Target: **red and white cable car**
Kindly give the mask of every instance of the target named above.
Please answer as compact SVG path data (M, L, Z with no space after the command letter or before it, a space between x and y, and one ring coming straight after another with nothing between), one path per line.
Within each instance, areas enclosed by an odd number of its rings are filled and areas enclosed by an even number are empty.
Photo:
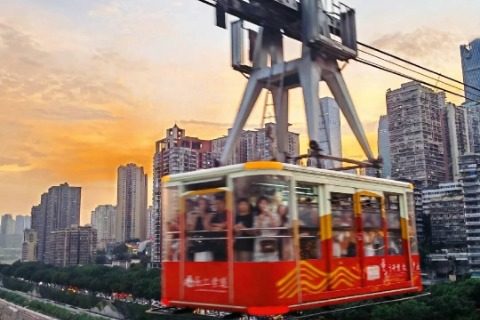
M258 161L163 177L162 185L163 252L162 273L162 303L169 307L236 312L256 316L270 316L325 306L422 291L416 235L412 186L407 183L270 161Z

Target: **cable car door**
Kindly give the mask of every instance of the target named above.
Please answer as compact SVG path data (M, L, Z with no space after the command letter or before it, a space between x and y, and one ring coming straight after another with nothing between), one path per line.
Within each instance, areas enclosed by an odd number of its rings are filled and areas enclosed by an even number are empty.
M359 255L361 259L361 268L363 271L363 282L362 286L374 286L383 284L386 259L386 247L385 242L387 230L386 229L384 202L383 193L376 193L368 191L358 191L355 196L356 213L358 217L359 226L358 230L360 235L359 240Z
M358 288L362 286L361 256L360 248L362 243L361 232L361 220L359 211L355 199L355 189L347 187L332 186L328 186L327 191L327 204L331 213L331 238L329 248L330 249L329 256L328 289L332 291L343 291L338 295L343 295L346 290Z
M227 304L229 300L230 282L230 277L228 265L229 248L231 244L229 240L229 234L231 233L230 218L229 194L223 189L219 188L190 191L184 194L181 199L183 216L181 220L184 238L183 253L183 267L181 271L183 300L195 302L214 304Z

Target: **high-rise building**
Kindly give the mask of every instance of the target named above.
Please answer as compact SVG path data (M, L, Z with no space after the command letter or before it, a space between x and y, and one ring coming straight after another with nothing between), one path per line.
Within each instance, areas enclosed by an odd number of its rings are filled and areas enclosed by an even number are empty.
M459 178L459 156L467 152L468 148L468 143L466 117L466 111L464 107L458 107L451 103L447 102L443 120L445 128L444 133L444 139L446 150L444 156L447 166L447 181L457 181Z
M162 139L157 141L155 145L153 176L153 218L155 221L153 228L154 242L152 253L152 264L158 267L160 262L161 234L161 221L160 217L161 205L161 191L160 186L161 178L166 175L197 170L201 168L210 168L214 166L214 161L211 150L211 141L187 136L186 131L175 124L173 127L166 129L166 136Z
M323 119L319 119L320 125L325 124L327 135L326 140L328 141L330 150L330 155L337 157L342 157L341 125L340 110L334 98L328 97L324 97L320 99L320 106L322 110L320 117L323 117ZM340 166L340 162L339 164L338 161L330 160L324 160L325 168L332 168Z
M454 182L452 183L442 183L436 188L431 188L423 190L423 211L424 217L429 219L430 225L430 230L431 234L429 235L431 243L436 249L462 249L466 250L466 229L464 210L464 200L462 183Z
M37 259L37 233L35 230L29 229L25 229L24 232L24 237L22 245L22 262L31 261L36 261Z
M465 87L465 95L468 101L479 101L480 99L480 38L478 38L466 45L461 45L460 48L462 66L463 80Z
M381 172L381 177L386 178L391 178L391 159L390 152L389 129L388 115L383 115L379 117L378 130L378 153L382 160L383 160L383 164Z
M97 232L97 249L105 249L108 244L115 242L115 228L116 224L115 220L116 214L116 207L108 204L109 205L100 205L95 208L91 215L91 225Z
M11 214L4 214L1 218L0 242L0 247L3 248L20 249L21 247L23 235L15 234L15 221Z
M14 233L17 234L23 234L23 232L25 229L25 221L23 216L19 215L18 214L15 218L15 229Z
M225 164L228 165L239 163L261 158L261 156L264 152L257 147L257 131L253 130L242 130L239 140L234 147L233 151L229 158ZM228 136L231 131L230 127L226 136L219 137L211 140L211 147L212 153L214 158L219 159L225 147Z
M32 207L32 224L31 228L37 232L38 240L37 260L41 261L45 261L46 247L50 233L54 231L68 228L73 225L79 225L80 219L81 187L70 187L67 182L58 186L50 187L47 193L42 194L40 204L36 206Z
M146 224L147 222L147 239L152 240L153 240L155 229L155 224L156 226L155 220L155 216L153 210L153 206L148 206L147 211L147 219Z
M467 132L466 136L467 140L467 152L474 153L480 153L480 103L472 102L469 101L463 104L463 107L465 111L465 119Z
M97 231L90 226L72 226L72 227L60 230L52 231L48 239L45 257L45 263L61 267L90 264L94 262L96 246L96 241Z
M466 153L460 157L459 165L460 169L461 181L463 185L464 200L465 202L464 207L466 227L467 246L471 271L480 272L480 154Z
M257 160L270 160L275 158L275 151L273 148L276 138L276 123L266 123L264 128L256 130L243 130L238 141L227 164L234 164ZM287 153L291 156L297 156L299 153L299 134L291 132L288 132L288 138ZM212 152L215 158L219 159L224 149L228 136L224 136L212 140Z
M1 218L1 234L4 235L11 235L15 234L15 221L12 216L11 214L3 214Z
M175 124L173 127L166 130L166 136L162 139L156 142L156 148L154 158L154 174L157 178L166 175L191 171L201 168L209 168L213 166L213 160L211 156L211 150L210 141L192 137L186 136L185 129L181 129Z
M26 215L22 216L23 215L17 215L15 218L15 234L18 234L23 236L23 233L25 229L29 229L31 226L31 217Z
M387 112L389 124L389 134L392 168L392 179L418 180L419 187L433 186L445 181L447 177L447 168L444 156L445 152L444 137L445 126L442 118L445 106L445 95L442 91L438 93L416 82L409 82L401 85L401 88L387 91Z
M428 220L425 216L423 212L423 194L422 189L417 187L415 181L411 181L414 187L413 193L414 197L415 222L416 226L416 232L419 243L423 244L427 242L430 232L431 234Z
M147 176L144 172L143 168L131 163L118 168L117 185L117 205L115 237L116 241L123 242L133 239L138 239L142 241L146 239L146 221L147 199Z
M465 214L467 238L467 245L468 249L470 266L472 271L480 271L480 154L468 153L460 157L460 172L463 185L465 202Z

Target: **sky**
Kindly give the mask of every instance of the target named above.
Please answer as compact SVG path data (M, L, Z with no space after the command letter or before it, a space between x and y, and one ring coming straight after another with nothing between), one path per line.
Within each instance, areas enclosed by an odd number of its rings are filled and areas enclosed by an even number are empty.
M91 211L99 204L116 204L116 171L119 165L133 162L144 167L149 176L149 199L151 192L152 161L155 141L163 138L166 129L176 123L187 130L188 135L209 139L224 135L233 121L246 81L241 75L230 68L230 43L228 31L215 27L213 9L195 0L160 1L156 0L74 0L66 1L44 0L2 0L0 4L0 131L0 214L30 214L31 207L39 203L41 194L51 186L65 182L82 188L81 224L89 223ZM461 80L459 46L480 36L480 0L427 0L421 1L347 0L347 4L356 9L358 39ZM388 88L396 88L406 80L351 61L344 67L344 76L373 149L376 150L376 134L378 117L386 112L385 93ZM306 141L305 118L300 92L294 89L291 93L290 120L291 130L300 133L302 141ZM342 127L344 155L361 159L362 155L349 129ZM263 95L247 125L252 128L259 127ZM292 58L298 52L296 43L290 43L288 50ZM328 95L328 91L322 86L319 95ZM450 101L461 102L458 98L450 97Z

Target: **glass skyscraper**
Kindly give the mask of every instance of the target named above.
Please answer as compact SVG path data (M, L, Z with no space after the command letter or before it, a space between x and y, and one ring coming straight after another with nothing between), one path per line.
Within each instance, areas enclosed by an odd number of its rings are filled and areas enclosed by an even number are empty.
M463 81L465 85L465 94L467 101L480 101L480 38L478 38L469 43L470 44L460 46L461 58L462 63ZM478 88L479 90L474 89Z
M391 178L391 163L389 134L389 130L388 115L382 115L379 120L378 129L378 155L382 158L383 162L382 175L380 175L384 178Z
M323 119L319 118L320 128L324 123L328 135L326 138L330 146L330 155L337 157L342 157L341 125L340 110L334 98L328 97L324 97L320 99L320 106L322 111L320 115ZM325 168L332 168L341 166L341 163L338 163L338 161L328 160L324 160Z

